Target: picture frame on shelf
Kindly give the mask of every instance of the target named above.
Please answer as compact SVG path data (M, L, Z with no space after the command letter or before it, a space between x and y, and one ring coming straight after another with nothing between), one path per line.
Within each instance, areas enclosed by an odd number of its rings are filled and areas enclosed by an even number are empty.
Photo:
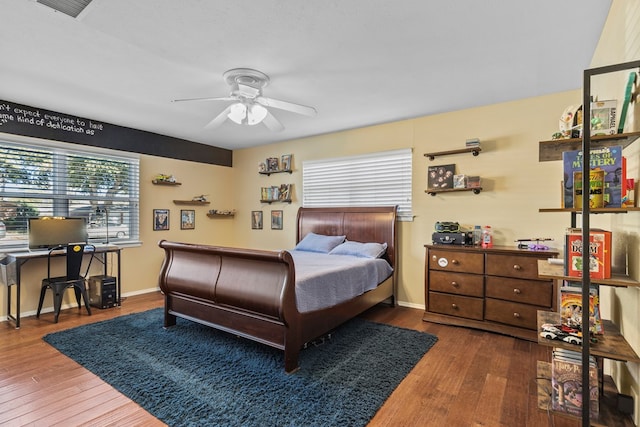
M282 201L286 201L291 200L291 188L292 184L281 184L277 192L277 200Z
M291 171L292 165L292 154L286 154L281 156L281 170L284 171Z
M437 189L439 190L452 189L453 187L455 171L455 164L447 164L449 165L428 166L427 187L429 189Z
M181 227L180 225L181 230L190 230L195 229L195 210L181 210Z
M263 212L261 211L252 211L251 214L251 228L254 230L262 230L263 228Z
M153 209L153 230L155 231L170 230L170 209Z
M270 157L266 159L267 171L268 172L274 172L278 171L280 166L279 163L279 159L276 157Z
M272 210L271 213L271 229L276 230L282 230L283 228L283 211L281 210Z

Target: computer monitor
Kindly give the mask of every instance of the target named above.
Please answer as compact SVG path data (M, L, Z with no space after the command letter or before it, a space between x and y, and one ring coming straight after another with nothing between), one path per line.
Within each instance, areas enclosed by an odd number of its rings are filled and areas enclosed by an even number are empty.
M65 245L69 243L74 243L87 242L88 237L87 230L87 224L85 218L75 217L36 217L28 219L29 249L46 249L61 245Z

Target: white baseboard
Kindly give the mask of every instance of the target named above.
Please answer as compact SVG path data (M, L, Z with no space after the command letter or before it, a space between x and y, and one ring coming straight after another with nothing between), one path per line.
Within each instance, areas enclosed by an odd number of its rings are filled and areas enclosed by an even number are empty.
M129 296L141 295L153 292L160 292L160 287L156 287L121 294L121 298L125 298ZM35 310L24 311L20 313L21 319L26 317L35 316L37 313L37 309ZM61 310L78 307L76 302L72 304L64 304L61 306ZM50 313L54 311L53 305L48 307L43 307L40 313ZM4 322L8 321L8 317L6 315L0 318L0 322Z
M157 287L134 291L121 294L122 299L123 298L155 292L159 292L161 288ZM419 309L424 310L425 306L421 304L410 303L403 301L397 301L397 306ZM38 310L30 310L32 311L21 312L21 318L26 317L35 316L37 311ZM44 307L40 313L48 313L53 312L53 307ZM61 309L65 309L72 308L76 307L76 304L64 304ZM5 322L9 319L4 315L0 320L0 322Z
M425 310L425 308L426 308L424 304L419 304L411 303L403 301L397 301L397 305L402 306L400 307L405 307L418 309Z

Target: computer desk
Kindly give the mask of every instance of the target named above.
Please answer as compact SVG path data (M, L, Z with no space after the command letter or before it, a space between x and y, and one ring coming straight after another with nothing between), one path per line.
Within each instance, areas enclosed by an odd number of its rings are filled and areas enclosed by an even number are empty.
M15 283L7 282L7 320L14 321L16 329L20 328L21 278L21 274L22 266L32 259L47 258L49 254L49 250L31 250L11 253L7 253L6 256L15 259ZM116 302L117 306L121 306L121 247L109 244L95 244L95 249L96 259L103 264L104 275L108 275L108 270L107 253L116 253L117 257L117 279ZM11 286L16 286L16 312L15 316L11 314ZM65 250L61 250L52 252L52 257L66 256Z

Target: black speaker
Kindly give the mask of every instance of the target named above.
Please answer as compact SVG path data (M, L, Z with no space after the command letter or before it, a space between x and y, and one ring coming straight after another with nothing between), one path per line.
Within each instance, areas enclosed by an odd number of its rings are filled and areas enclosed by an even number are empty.
M89 277L89 294L90 306L102 309L115 307L117 305L116 296L116 286L117 282L115 277L101 275L97 276L93 276Z

